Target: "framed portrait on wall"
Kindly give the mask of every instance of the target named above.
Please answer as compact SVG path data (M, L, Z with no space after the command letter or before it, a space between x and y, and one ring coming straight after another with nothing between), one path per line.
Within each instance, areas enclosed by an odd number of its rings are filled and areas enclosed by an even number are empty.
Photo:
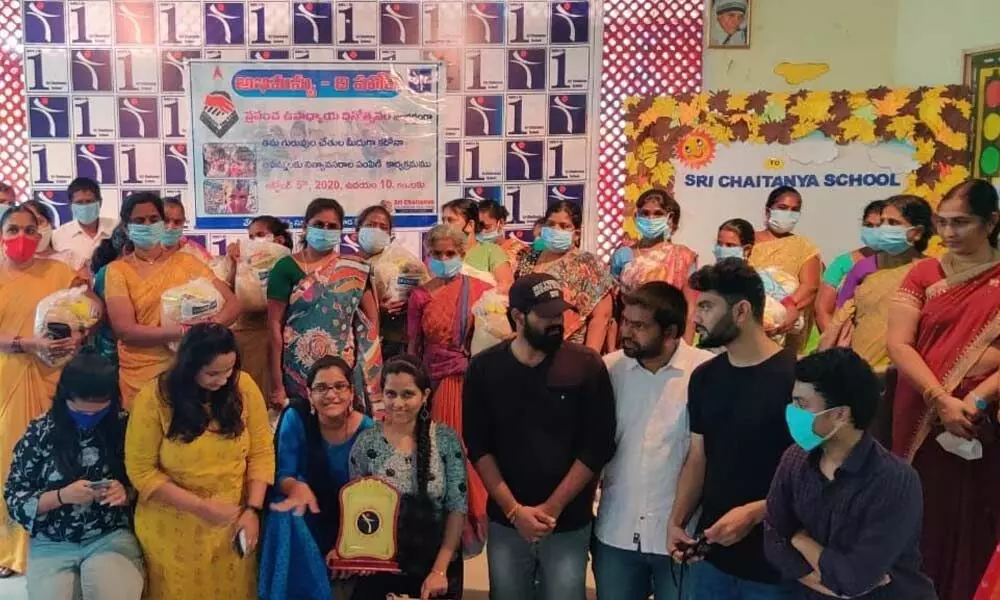
M995 185L1000 184L1000 47L995 47L964 52L964 74L965 84L972 90L972 112L970 137L972 144L972 163L970 167L973 177L987 178Z
M706 0L706 36L709 48L745 49L750 47L750 34L752 18L752 0Z

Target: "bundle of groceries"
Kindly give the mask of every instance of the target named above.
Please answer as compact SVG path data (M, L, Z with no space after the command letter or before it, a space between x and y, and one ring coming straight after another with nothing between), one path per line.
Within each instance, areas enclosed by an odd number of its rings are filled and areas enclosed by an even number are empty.
M246 312L261 312L267 309L267 285L271 270L280 259L291 254L290 250L283 245L262 240L251 240L241 243L240 257L236 265L234 290Z
M161 326L165 327L191 325L205 321L216 315L223 309L224 299L209 278L199 278L167 290L161 297ZM177 344L172 343L168 346L175 351Z
M506 340L513 332L507 317L508 301L508 296L494 289L486 292L472 308L472 313L474 320L474 327L470 350L471 354L475 355Z
M372 279L379 302L385 304L404 302L408 301L409 296L412 291L427 281L429 277L423 262L401 244L392 244L381 253L371 259L372 271Z
M102 307L88 295L86 285L59 291L44 298L37 306L34 325L34 332L36 336L52 339L65 339L77 332L81 333L96 325L102 316ZM65 365L72 359L72 354L55 356L40 350L38 356L46 364L53 367Z

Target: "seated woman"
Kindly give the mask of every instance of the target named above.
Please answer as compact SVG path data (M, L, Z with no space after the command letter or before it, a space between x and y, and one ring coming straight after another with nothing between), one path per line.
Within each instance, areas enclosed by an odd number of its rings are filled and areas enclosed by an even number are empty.
M385 598L388 593L406 594L413 598L445 595L449 598L461 598L463 586L463 566L459 550L467 504L466 459L462 444L454 430L430 420L431 381L417 358L403 356L387 361L382 372L382 389L387 410L386 421L360 434L351 452L350 471L351 479L373 476L391 483L402 495L397 531L399 574L379 574L359 578L354 597L364 599Z
M312 590L329 588L328 580L316 581L300 562L288 560L294 553L303 560L323 563L324 556L329 559L339 533L339 491L349 479L348 459L358 435L374 425L372 418L354 409L355 397L351 367L340 357L323 357L314 364L308 376L309 400L293 399L283 412L277 427L276 481L275 500L267 520L262 545L260 580L260 597L265 599L312 598ZM303 516L315 545L308 548L296 547L295 518ZM316 551L315 557L304 555Z
M41 600L139 600L144 586L143 561L139 545L131 531L130 492L124 466L124 443L127 415L121 409L116 368L94 352L76 356L62 371L50 410L32 422L16 446L4 497L12 518L30 532L29 558L31 566L27 576L28 597Z

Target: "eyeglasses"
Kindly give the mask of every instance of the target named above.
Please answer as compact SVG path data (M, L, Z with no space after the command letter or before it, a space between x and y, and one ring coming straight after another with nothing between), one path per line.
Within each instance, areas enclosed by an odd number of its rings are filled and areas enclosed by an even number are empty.
M320 395L324 395L332 391L334 391L339 394L350 390L351 388L350 384L346 382L338 382L331 385L325 384L319 384L315 385L311 388L311 392Z

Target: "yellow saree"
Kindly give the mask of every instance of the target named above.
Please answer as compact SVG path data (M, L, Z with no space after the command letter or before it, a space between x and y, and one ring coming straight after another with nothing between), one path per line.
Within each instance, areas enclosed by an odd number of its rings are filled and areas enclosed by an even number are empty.
M0 490L6 483L14 446L19 441L30 422L48 410L62 368L48 367L33 354L0 354ZM66 264L55 260L36 258L31 266L23 271L0 266L0 330L5 334L33 338L35 311L39 302L51 293L70 287L78 277ZM0 500L0 565L24 573L26 566L28 536L23 529L9 518L5 503Z
M161 295L169 289L201 277L215 278L209 267L187 252L174 252L151 275L144 279L126 259L118 259L107 267L105 298L127 297L134 308L136 323L148 326L160 326ZM167 369L174 355L165 345L152 347L137 346L119 341L118 346L120 368L119 373L122 401L128 409L139 390Z
M758 270L768 268L778 268L798 278L800 271L808 260L818 255L820 251L806 238L796 234L782 238L755 243L748 262L750 266Z

